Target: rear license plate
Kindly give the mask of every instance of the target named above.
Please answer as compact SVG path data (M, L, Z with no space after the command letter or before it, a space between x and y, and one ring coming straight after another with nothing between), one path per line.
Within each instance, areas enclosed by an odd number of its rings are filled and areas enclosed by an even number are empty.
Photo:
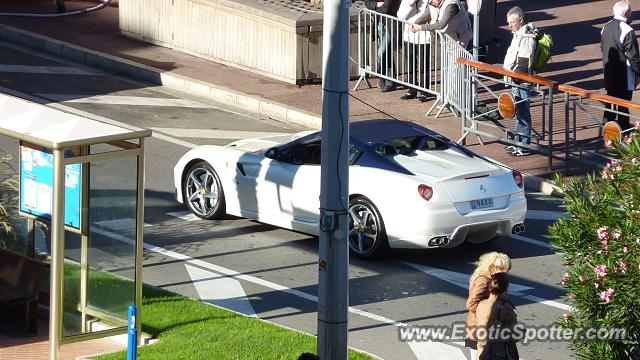
M493 199L491 198L483 198L485 199L474 200L470 201L470 205L472 210L476 210L480 209L489 208L493 207Z

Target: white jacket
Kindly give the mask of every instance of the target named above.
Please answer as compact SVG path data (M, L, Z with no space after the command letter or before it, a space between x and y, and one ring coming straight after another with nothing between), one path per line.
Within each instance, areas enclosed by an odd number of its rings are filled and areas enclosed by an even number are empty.
M416 24L420 25L429 22L428 0L402 0L399 7L397 14L398 19L409 22L409 24L404 24L403 35L403 41L416 44L426 44L430 43L430 32L426 31L411 32L411 24Z
M514 33L513 31L513 37L505 57L503 67L504 69L528 74L532 74L531 63L532 65L536 44L536 36L534 33L535 29L534 25L529 23L524 25Z

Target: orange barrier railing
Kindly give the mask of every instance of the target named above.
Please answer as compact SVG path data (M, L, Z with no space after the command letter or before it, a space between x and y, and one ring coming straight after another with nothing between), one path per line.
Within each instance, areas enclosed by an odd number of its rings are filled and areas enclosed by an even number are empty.
M467 72L467 93L471 93L472 89L471 83L488 79L512 87L520 86L523 82L532 84L538 93L542 95L542 125L538 137L538 145L525 147L548 156L549 160L548 167L552 169L552 162L554 158L564 160L567 170L569 166L569 159L584 161L601 166L603 161L609 161L608 153L603 152L602 130L604 114L608 113L623 114L628 114L618 110L619 106L634 110L640 110L640 104L570 85L561 84L545 77L514 72L489 64L463 58L458 58L457 63L465 65ZM479 117L488 113L473 116L469 119L464 119L463 111L462 141L467 134L475 134L479 136L487 136L495 140L508 144L515 144L509 137L509 130L502 128L507 134L505 137L479 130L480 122ZM558 155L554 153L561 144L554 144L554 98L564 97L564 130L560 124L560 131L564 132L564 156ZM576 120L579 109L583 110L592 123L586 125L578 125ZM578 139L579 130L591 129L598 127L598 135ZM488 73L509 78L512 80L503 80L485 75ZM630 119L638 119L636 115L629 114ZM546 140L545 146L540 146L540 140ZM471 121L471 126L467 126L467 121ZM622 131L622 134L632 130ZM490 92L494 94L489 88L485 87ZM494 109L488 112L498 111Z

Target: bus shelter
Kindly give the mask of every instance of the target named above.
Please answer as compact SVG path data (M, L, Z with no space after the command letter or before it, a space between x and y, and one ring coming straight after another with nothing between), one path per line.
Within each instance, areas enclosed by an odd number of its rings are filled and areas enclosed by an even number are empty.
M56 360L60 357L60 345L127 333L127 309L130 304L141 305L142 291L143 214L144 176L144 139L152 134L150 130L118 126L78 116L8 95L0 94L0 134L19 141L20 195L19 214L27 218L32 239L34 223L44 223L50 230L50 280L49 359ZM135 321L140 335L140 321Z

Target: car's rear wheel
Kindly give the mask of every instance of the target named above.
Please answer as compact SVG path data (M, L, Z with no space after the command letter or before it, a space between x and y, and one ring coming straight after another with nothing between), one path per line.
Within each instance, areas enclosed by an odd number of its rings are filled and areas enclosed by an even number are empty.
M383 220L378 210L372 202L366 198L362 197L351 198L349 210L349 230L348 234L350 251L355 256L361 258L376 258L381 257L388 248L388 242Z
M213 219L218 218L225 213L225 204L224 195L221 183L217 174L209 164L205 162L198 162L190 167L186 173L183 183L183 193L184 199L192 213L197 216L204 219Z

